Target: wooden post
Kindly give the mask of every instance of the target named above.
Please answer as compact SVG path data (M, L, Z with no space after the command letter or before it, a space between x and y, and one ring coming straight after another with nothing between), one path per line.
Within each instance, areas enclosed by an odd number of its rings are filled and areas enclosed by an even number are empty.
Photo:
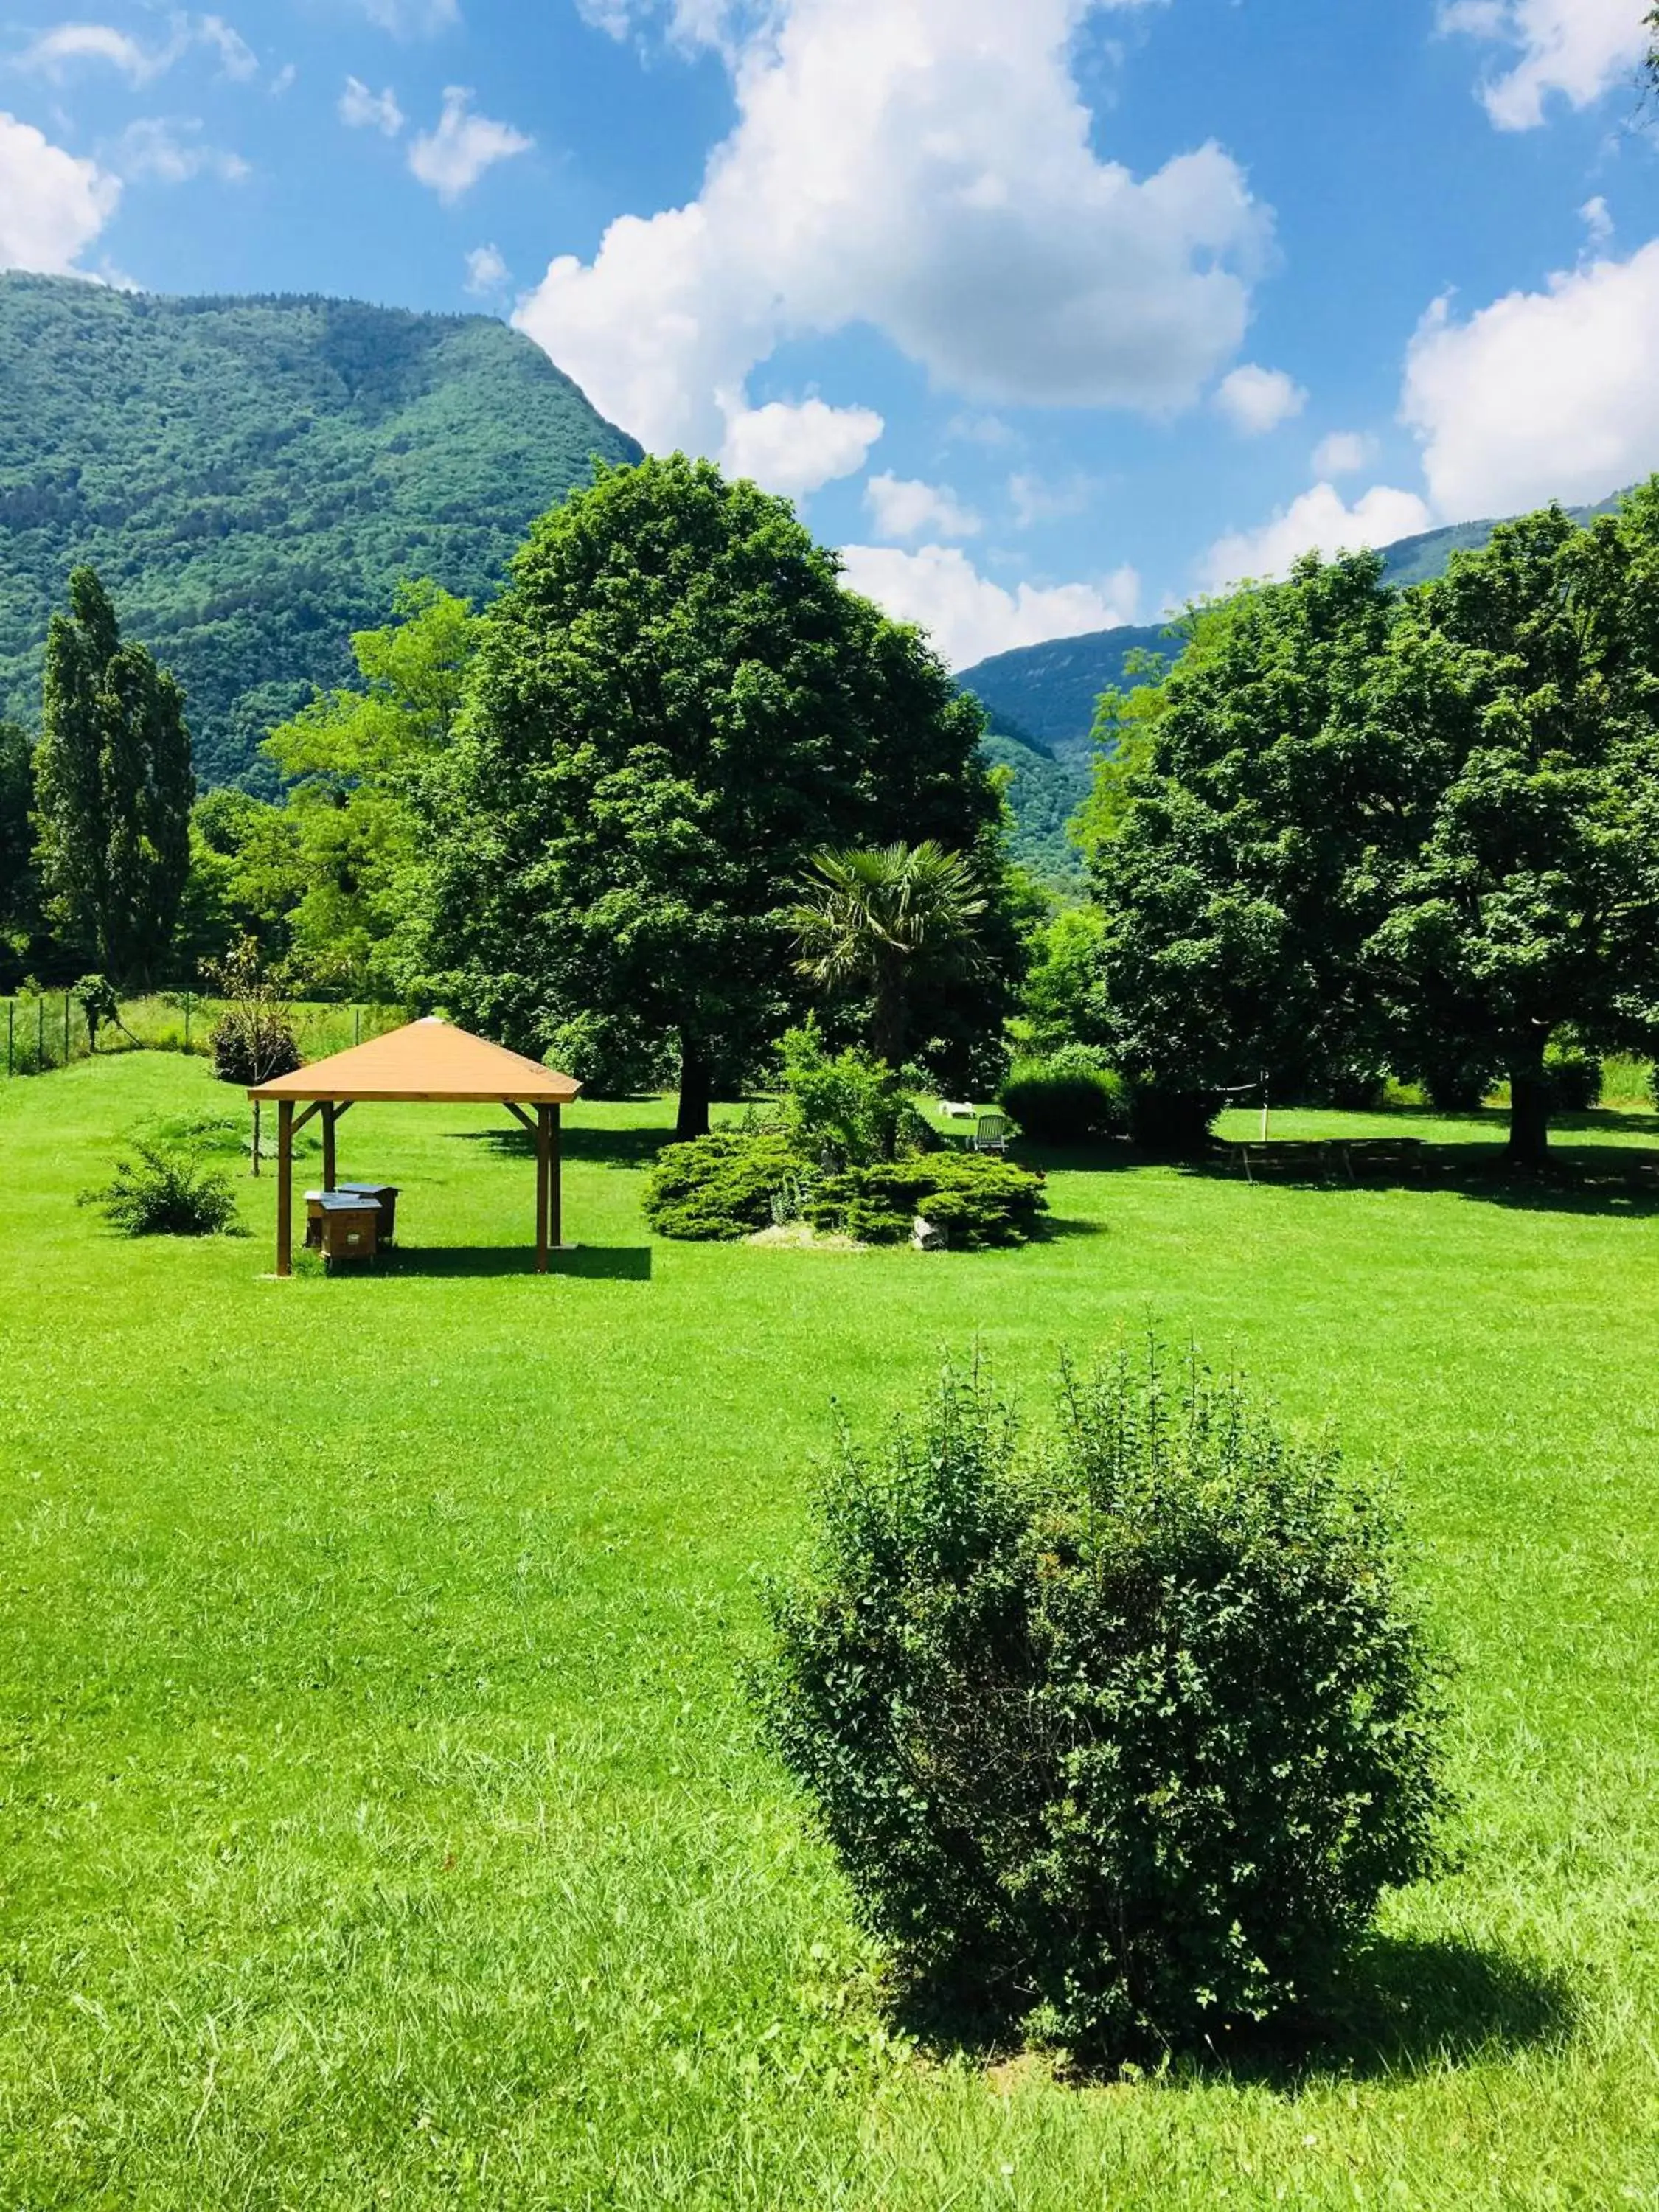
M262 1139L261 1122L261 1102L255 1098L253 1104L252 1139L252 1174L256 1180L260 1175L260 1156Z
M547 1273L549 1263L549 1207L551 1160L551 1127L549 1108L539 1105L537 1109L537 1216L536 1270L539 1275Z
M325 1102L322 1108L323 1140L323 1185L325 1191L334 1192L337 1182L336 1107L335 1103Z
M279 1278L289 1278L292 1272L292 1168L294 1103L288 1098L279 1100L276 1249L276 1273Z
M550 1236L552 1248L556 1250L562 1248L562 1111L556 1104L549 1109L550 1164Z

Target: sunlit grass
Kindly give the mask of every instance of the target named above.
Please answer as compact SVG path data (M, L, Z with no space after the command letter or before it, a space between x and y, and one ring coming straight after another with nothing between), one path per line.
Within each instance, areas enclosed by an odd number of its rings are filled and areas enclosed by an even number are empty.
M125 1243L74 1204L136 1122L243 1114L197 1061L143 1054L6 1086L0 1102L0 2203L7 2207L793 2207L1610 2206L1659 2202L1659 1874L1655 1201L1628 1179L1659 1123L1587 1116L1565 1140L1593 1179L1521 1193L1493 1171L1503 1120L1274 1116L1283 1135L1403 1128L1451 1146L1401 1187L1273 1183L1052 1159L1054 1237L1019 1255L847 1254L653 1244L639 1223L640 1165L667 1125L659 1105L579 1108L569 1118L566 1224L584 1248L547 1282L526 1273L534 1169L508 1122L489 1109L359 1108L342 1127L342 1172L399 1181L402 1262L375 1278L269 1281L273 1183L239 1178L246 1238ZM759 1630L753 1575L789 1556L836 1400L861 1429L915 1397L945 1351L980 1343L1015 1389L1146 1318L1255 1374L1297 1423L1332 1419L1352 1455L1391 1470L1438 1632L1459 1659L1460 1872L1390 1905L1386 1949L1328 2058L1299 2076L1253 2061L1174 2080L1079 2087L892 2039L835 1872L750 1732L737 1674Z

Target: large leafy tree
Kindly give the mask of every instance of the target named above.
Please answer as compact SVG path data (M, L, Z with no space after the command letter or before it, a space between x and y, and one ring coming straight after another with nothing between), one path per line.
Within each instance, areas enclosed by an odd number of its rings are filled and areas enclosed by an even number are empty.
M94 956L99 968L123 987L151 981L165 966L190 865L189 822L195 787L182 692L143 646L122 643L115 612L95 572L83 566L70 578L70 613L53 616L46 644L41 741L36 758L37 856L53 917L72 948Z
M1564 1030L1590 1047L1650 1042L1659 1007L1659 483L1636 494L1625 514L1583 530L1556 507L1500 527L1485 549L1455 556L1445 578L1407 596L1374 690L1374 707L1406 736L1422 787L1414 847L1388 886L1388 908L1367 955L1407 1060L1446 1052L1508 1076L1511 1101L1510 1152L1522 1164L1535 1164L1547 1152L1549 1111L1545 1050Z
M452 742L483 625L468 602L424 580L399 586L391 623L352 635L359 684L319 695L297 715L270 732L264 753L295 784L283 813L297 860L298 892L284 915L292 965L320 985L362 989L384 985L399 966L412 906L419 836L414 795L421 779ZM268 870L273 839L267 833L242 838L251 866L238 870L240 890L252 890L251 870Z
M488 624L471 702L445 767L424 788L435 854L428 885L432 984L473 1018L530 1048L544 1048L560 1025L579 1017L621 1020L671 1045L680 1064L680 1133L704 1130L714 1085L754 1066L799 1012L803 997L789 919L803 866L820 848L927 840L975 856L987 901L1000 913L1000 800L977 756L982 720L921 639L842 586L834 556L815 544L786 502L679 456L608 471L538 524ZM979 1026L997 1026L1001 1009L994 985L980 993Z
M1083 817L1084 842L1104 923L1101 954L1103 1032L1128 1073L1172 1088L1209 1091L1251 1082L1264 1070L1281 1086L1327 1081L1378 1054L1378 1018L1363 968L1363 945L1385 913L1376 855L1397 850L1404 828L1413 774L1397 733L1366 712L1367 678L1389 635L1394 605L1374 555L1324 563L1310 557L1285 584L1257 588L1190 617L1187 647L1154 698L1139 695L1131 716L1136 764L1127 777L1113 751L1101 758L1097 802Z

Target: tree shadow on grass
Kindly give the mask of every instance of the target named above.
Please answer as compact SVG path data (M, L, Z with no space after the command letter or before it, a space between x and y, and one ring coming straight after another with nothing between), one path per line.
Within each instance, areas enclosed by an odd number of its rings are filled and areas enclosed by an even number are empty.
M1555 1144L1547 1166L1531 1173L1513 1169L1500 1149L1489 1143L1429 1144L1407 1164L1357 1162L1352 1180L1340 1159L1299 1156L1291 1151L1253 1159L1250 1181L1257 1187L1285 1188L1342 1198L1359 1190L1445 1191L1462 1199L1524 1211L1645 1219L1659 1214L1659 1153L1605 1145ZM1243 1168L1229 1157L1213 1156L1182 1164L1182 1173L1192 1178L1245 1184Z
M1182 2051L1143 2046L1107 2060L1075 2054L1058 2077L1066 2087L1081 2091L1122 2082L1129 2061L1136 2079L1153 2073L1177 2084L1224 2081L1289 2095L1322 2083L1408 2077L1563 2042L1573 2031L1577 2012L1566 1979L1499 1950L1467 1942L1378 1939L1356 1958L1323 2004L1270 2025L1245 2024ZM1019 2033L1009 2014L926 1987L907 1992L896 2008L900 2026L938 2057L964 2057L988 2069L1022 2057Z
M635 1169L648 1166L663 1146L673 1140L672 1132L651 1128L611 1128L567 1126L561 1132L560 1151L563 1159L588 1161L612 1168ZM537 1152L534 1134L520 1127L453 1133L460 1141L483 1146L489 1155L533 1162Z
M488 1278L515 1275L535 1276L534 1246L472 1246L417 1247L400 1245L381 1251L374 1268L351 1272L372 1278ZM579 1279L648 1281L653 1278L653 1249L648 1246L580 1245L550 1255L549 1274Z

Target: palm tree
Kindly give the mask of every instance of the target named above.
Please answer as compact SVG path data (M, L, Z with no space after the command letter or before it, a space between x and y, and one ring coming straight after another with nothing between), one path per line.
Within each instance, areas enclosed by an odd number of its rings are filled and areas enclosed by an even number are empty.
M975 921L987 909L969 860L928 840L915 845L821 852L812 860L802 887L805 896L789 915L801 950L799 970L824 989L863 984L872 993L870 1044L876 1055L896 1069L904 1059L910 985L920 976L960 969L970 963Z

